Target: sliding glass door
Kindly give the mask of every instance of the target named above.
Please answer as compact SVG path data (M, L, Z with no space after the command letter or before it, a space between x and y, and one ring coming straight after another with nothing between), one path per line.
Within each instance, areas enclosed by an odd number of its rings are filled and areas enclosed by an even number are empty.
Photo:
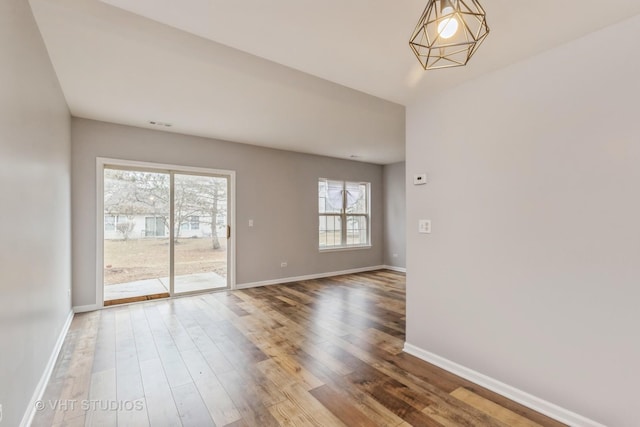
M173 295L230 288L230 218L231 175L224 174L134 167L115 164L104 164L103 172L103 273L104 306L167 297Z
M173 177L174 189L174 253L173 260L174 294L180 294L211 289L228 287L227 272L228 258L227 243L229 178L225 176L211 176L175 173Z
M169 297L169 290L160 282L164 278L168 278L170 270L169 230L170 212L170 177L169 173L111 168L104 168L104 237L103 241L104 255L104 304L110 305L156 298Z

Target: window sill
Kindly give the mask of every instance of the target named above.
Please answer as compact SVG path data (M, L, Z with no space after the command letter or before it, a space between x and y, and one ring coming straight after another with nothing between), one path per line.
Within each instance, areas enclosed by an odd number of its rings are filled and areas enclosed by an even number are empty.
M323 253L324 252L340 252L344 251L365 250L370 249L373 247L370 245L361 245L359 246L343 246L335 247L319 248L319 252Z

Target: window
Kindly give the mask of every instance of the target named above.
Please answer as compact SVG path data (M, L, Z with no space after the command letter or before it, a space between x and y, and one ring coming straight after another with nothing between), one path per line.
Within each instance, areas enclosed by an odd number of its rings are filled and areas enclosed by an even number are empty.
M162 217L145 217L145 237L165 237L165 219Z
M199 230L200 228L200 216L188 216L190 217L186 217L180 225L180 231Z
M189 220L190 228L192 230L199 230L200 228L200 217L198 216L191 216Z
M356 247L370 247L370 183L337 181L320 178L318 190L319 198L319 249L330 249Z
M105 213L104 220L104 230L107 231L115 231L116 227L116 221L117 217L114 215L106 215Z

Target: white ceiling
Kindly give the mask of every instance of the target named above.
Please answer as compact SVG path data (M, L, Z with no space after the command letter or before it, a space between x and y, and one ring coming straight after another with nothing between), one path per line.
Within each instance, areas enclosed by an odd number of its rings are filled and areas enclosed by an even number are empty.
M151 120L170 122L175 126L164 130L344 158L356 155L358 160L389 164L404 159L404 110L402 105L525 58L639 13L640 3L636 0L612 0L605 2L577 0L482 0L492 32L467 67L423 72L408 46L408 39L427 0L325 0L321 1L301 0L29 0L73 115L143 127Z
M424 72L410 50L408 41L427 0L271 0L100 0L107 3L162 23L346 86L405 105L430 90L457 83L491 69L495 69L528 57L639 13L639 0L609 0L605 2L578 0L480 0L487 13L491 34L468 67L454 70Z

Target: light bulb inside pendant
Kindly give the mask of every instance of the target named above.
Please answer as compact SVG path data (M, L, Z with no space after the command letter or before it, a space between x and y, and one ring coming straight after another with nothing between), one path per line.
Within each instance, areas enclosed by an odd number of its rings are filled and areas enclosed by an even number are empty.
M454 14L453 16L454 9L449 3L442 8L442 15L447 16L441 20L441 21L438 25L438 34L441 38L448 39L455 35L459 27L459 23Z
M427 4L415 28L409 41L409 45L424 70L431 70L463 66L467 64L489 33L485 12L480 4L480 0L426 0Z

